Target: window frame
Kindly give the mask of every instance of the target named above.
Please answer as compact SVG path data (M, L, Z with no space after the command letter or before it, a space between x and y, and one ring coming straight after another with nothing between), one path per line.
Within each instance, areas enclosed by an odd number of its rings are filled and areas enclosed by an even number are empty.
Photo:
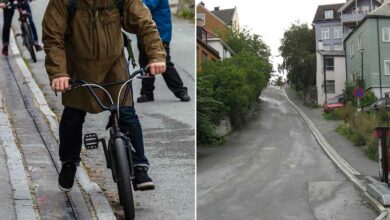
M321 27L321 39L324 40L329 40L330 38L330 28L328 27ZM324 38L324 33L327 33L327 38ZM327 29L326 31L324 30Z
M335 26L334 29L334 38L337 39L341 39L343 36L343 31L342 26ZM336 35L336 33L340 33L340 36Z
M334 94L335 92L335 80L326 80L326 92L327 94L331 93ZM333 90L330 90L329 87L331 81L333 85L332 86Z
M334 10L325 10L324 13L324 18L327 19L334 19Z
M382 41L385 42L390 42L390 27L383 27L382 30ZM387 39L385 39L385 33L386 35L385 29L387 32Z
M324 57L324 66L326 71L334 71L334 57ZM327 65L327 60L332 60L332 65Z
M390 59L388 60L384 60L384 75L390 75Z

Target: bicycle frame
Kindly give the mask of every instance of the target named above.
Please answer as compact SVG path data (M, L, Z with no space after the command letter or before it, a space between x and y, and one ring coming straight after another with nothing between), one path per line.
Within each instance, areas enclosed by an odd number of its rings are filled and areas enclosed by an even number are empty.
M128 141L126 136L121 132L119 124L120 113L119 111L120 109L126 101L129 94L129 90L130 86L128 85L137 75L141 75L137 78L145 78L145 70L141 68L141 69L136 71L132 73L127 81L118 82L102 84L93 84L80 80L71 81L72 86L71 91L83 87L87 87L87 88L98 104L104 111L110 111L111 126L110 133L110 139L107 147L104 139L99 140L103 143L104 152L107 162L107 167L113 170L113 176L114 180L116 181L116 176L115 169L112 169L111 157L112 153L111 151L112 149L110 141L112 142L117 138L124 138ZM104 91L109 98L110 102L110 106L105 106L93 90L94 88L98 88ZM115 86L118 85L122 85L120 90L119 90L117 103L115 104L113 99L109 93L104 87ZM119 100L123 89L127 85L125 93L122 101ZM129 159L131 164L131 152L129 152ZM131 166L131 175L134 173ZM129 149L130 151L133 149Z

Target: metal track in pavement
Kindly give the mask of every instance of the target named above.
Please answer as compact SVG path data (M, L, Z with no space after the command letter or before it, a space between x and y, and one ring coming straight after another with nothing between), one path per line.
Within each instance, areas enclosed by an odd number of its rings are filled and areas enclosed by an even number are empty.
M42 219L51 219L55 218L66 219L94 219L93 215L88 207L88 203L76 183L71 193L51 192L51 189L47 190L47 186L43 186L40 190L39 186L35 188L36 199ZM14 82L7 82L7 86L15 82L16 89L7 88L13 92L17 91L21 97L24 107L31 119L35 132L39 137L49 157L47 159L55 170L55 174L57 174L54 179L56 180L60 168L60 164L58 158L58 143L51 132L43 118L35 106L31 92L25 84L24 79L13 69L13 65L8 57L7 60L8 68ZM34 167L34 165L28 163L28 157L34 157L27 153L22 145L21 147L28 167ZM18 97L4 95L7 103L13 102ZM54 183L56 188L57 186L56 181L52 181L53 179L46 184L51 188ZM41 181L37 175L34 180L34 175L32 175L32 182ZM15 127L16 134L19 128ZM64 200L59 202L53 200ZM58 194L58 198L54 196ZM45 165L49 165L46 162Z

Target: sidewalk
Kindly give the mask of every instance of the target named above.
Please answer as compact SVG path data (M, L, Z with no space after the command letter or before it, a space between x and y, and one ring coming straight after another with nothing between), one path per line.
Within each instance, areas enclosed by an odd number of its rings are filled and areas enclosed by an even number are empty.
M362 174L362 175L367 176L378 177L378 162L371 160L366 156L364 154L363 150L359 147L354 146L350 141L336 132L335 131L338 125L342 123L342 121L333 121L325 120L322 116L323 112L321 108L315 109L309 108L303 105L303 102L290 87L286 87L285 90L290 99L311 119L314 124L324 137L329 144L336 150L338 154L354 168Z

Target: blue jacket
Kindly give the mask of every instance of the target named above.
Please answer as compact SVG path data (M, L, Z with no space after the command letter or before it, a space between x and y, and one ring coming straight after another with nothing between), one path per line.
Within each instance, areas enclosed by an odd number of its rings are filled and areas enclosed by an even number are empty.
M169 0L144 0L145 5L148 7L151 12L153 20L154 20L156 24L161 37L162 41L166 43L170 43L172 35L172 28L171 13L170 9Z

